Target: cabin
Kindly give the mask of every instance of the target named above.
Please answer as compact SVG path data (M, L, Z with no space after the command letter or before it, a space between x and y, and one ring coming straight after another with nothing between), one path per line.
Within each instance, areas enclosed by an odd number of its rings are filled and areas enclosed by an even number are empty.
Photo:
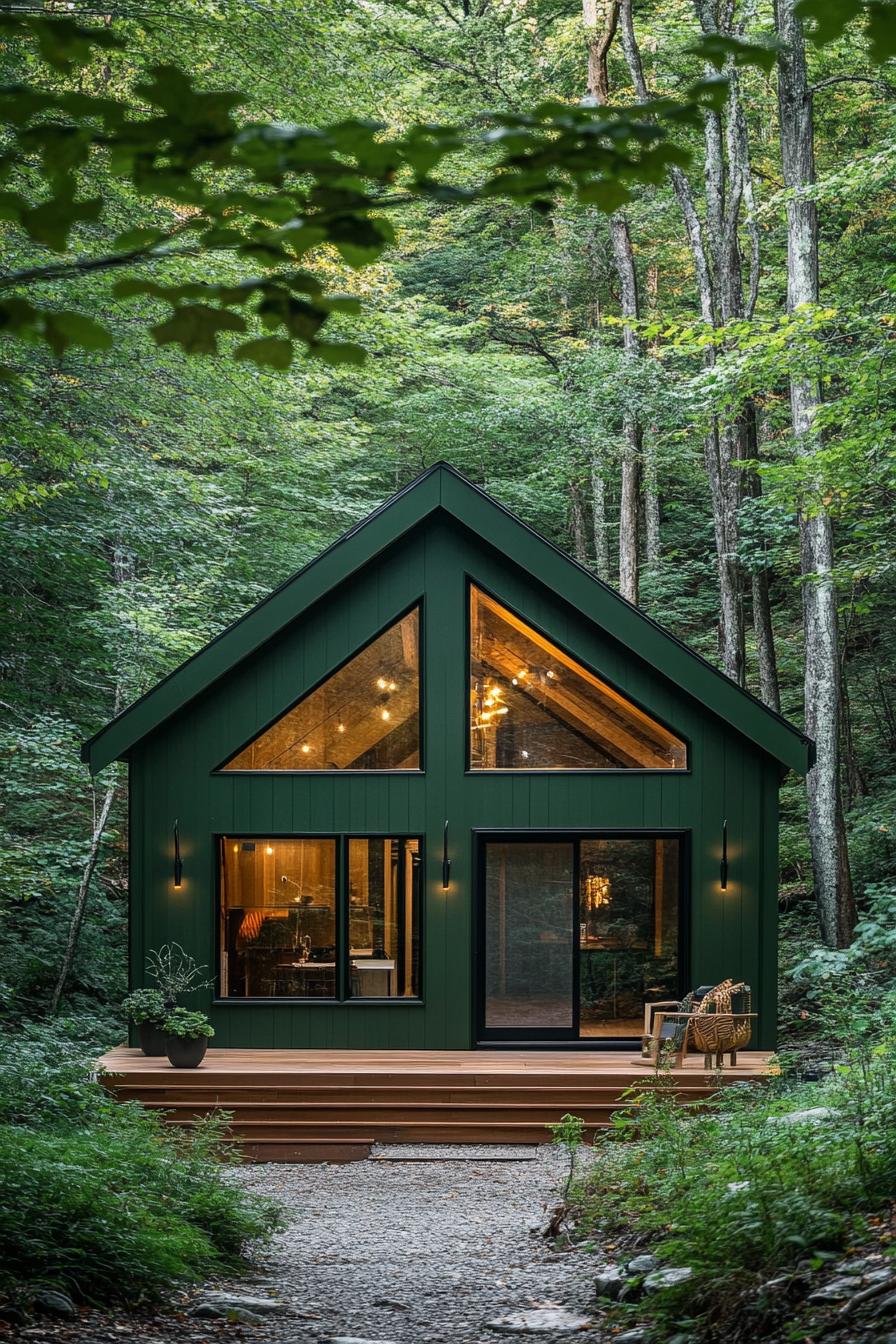
M312 1051L333 1059L441 1052L525 1052L626 1054L639 1051L645 1005L730 976L752 986L756 1049L769 1052L775 1045L778 795L782 775L811 765L809 740L445 463L423 473L91 738L82 751L93 772L120 758L128 761L130 797L130 978L139 987L148 951L174 940L211 969L215 988L193 1005L208 1012L216 1031L210 1062Z

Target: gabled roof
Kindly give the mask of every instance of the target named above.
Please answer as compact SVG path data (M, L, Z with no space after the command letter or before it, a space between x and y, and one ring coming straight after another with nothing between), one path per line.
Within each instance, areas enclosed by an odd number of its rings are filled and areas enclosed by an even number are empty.
M82 757L95 773L128 753L131 748L273 637L311 605L425 519L442 511L481 537L492 540L510 560L538 576L538 580L783 766L805 773L812 763L812 742L803 732L761 703L615 591L570 558L446 463L438 462L349 531L110 722L82 746Z

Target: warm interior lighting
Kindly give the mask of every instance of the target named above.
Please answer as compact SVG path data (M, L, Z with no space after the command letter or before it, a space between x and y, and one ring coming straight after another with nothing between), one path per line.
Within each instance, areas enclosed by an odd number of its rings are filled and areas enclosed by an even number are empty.
M471 770L535 769L566 770L597 769L684 769L688 762L685 742L564 649L473 584L470 589L470 766Z
M585 877L584 888L587 910L596 910L610 903L610 880L608 876L590 873Z
M419 609L414 608L353 655L264 730L224 765L223 769L268 771L411 770L420 769L420 652Z
M266 848L266 853L271 856L274 852L273 847L269 844Z

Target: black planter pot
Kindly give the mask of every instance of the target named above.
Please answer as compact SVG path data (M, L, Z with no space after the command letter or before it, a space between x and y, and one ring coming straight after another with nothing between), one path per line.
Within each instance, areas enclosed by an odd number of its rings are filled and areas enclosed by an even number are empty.
M198 1067L205 1055L208 1045L208 1037L190 1038L184 1038L173 1036L166 1036L165 1041L167 1056L171 1065L176 1068L194 1068Z
M166 1056L166 1037L158 1023L146 1021L138 1024L138 1036L140 1047L146 1056Z

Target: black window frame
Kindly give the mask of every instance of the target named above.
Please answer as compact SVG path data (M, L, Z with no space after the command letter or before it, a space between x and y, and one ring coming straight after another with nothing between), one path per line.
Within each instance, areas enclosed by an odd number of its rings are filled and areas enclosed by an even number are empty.
M214 934L215 962L213 1007L221 1007L245 1004L340 1008L350 1005L375 1005L380 1007L421 1006L424 1002L425 872L425 838L423 833L388 831L311 831L287 832L270 830L266 832L227 831L214 833L212 837L212 854L214 902ZM222 897L223 845L225 841L250 842L278 841L330 840L335 842L336 901L335 908L336 960L336 993L334 997L274 996L224 996L221 991L224 948L223 938ZM377 840L418 841L417 882L418 912L418 993L414 996L367 997L350 994L349 896L348 885L348 846L350 840Z
M641 1037L582 1037L578 1035L580 1028L580 924L578 904L580 899L580 849L582 841L622 839L676 839L679 845L678 900L677 991L680 1000L689 981L690 908L692 833L690 829L657 827L473 828L473 870L475 885L475 908L472 922L473 944L472 958L473 1022L474 1039L477 1046L490 1049L513 1049L525 1044L533 1048L632 1051ZM571 1028L486 1028L485 950L487 933L486 894L486 857L489 843L510 843L515 842L569 842L573 848L573 869L572 876L574 907L573 927L572 1024Z
M693 745L690 737L672 724L580 654L549 632L529 615L525 614L472 574L465 573L465 665L464 669L465 737L464 774L475 778L492 776L506 778L528 775L553 777L602 775L611 777L649 775L668 777L685 777L693 773ZM472 596L474 588L479 590L557 648L567 657L579 663L586 670L684 744L685 766L654 766L510 767L480 767L472 765L472 728L470 708L472 661Z
M421 594L339 662L318 678L314 683L245 740L211 771L213 776L234 777L316 777L420 776L426 773L426 749L425 680L426 652L425 647L426 605L425 594ZM260 769L228 768L228 763L241 753L374 643L414 611L418 612L418 766L409 768L355 769L333 769L319 768L297 769Z

